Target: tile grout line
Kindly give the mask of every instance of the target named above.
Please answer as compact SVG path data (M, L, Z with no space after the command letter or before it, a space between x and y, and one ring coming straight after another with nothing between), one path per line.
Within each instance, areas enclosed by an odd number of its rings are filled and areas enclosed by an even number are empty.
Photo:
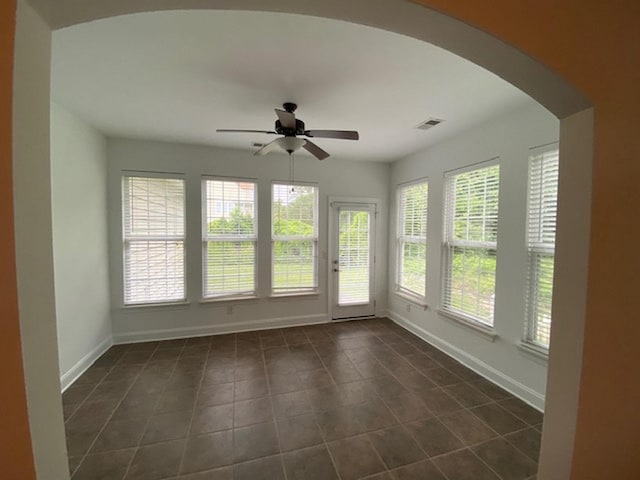
M532 428L534 427L528 426L528 427L518 430L509 433L502 436L505 440L517 450L521 453L525 455L528 459L530 459L536 463L537 467L539 463L539 457L538 459L534 459L527 453L523 451L520 447L510 440L507 436L516 433L522 432L531 429L536 430Z
M128 464L124 474L122 478L126 480L127 474L128 475L136 455L141 447L141 445L152 417L153 417L158 406L157 403L154 408L154 412L147 418L143 432L132 456ZM177 368L177 365L184 349L186 344L182 346L179 354L175 361L175 363L168 380L172 377L175 372ZM167 381L167 386L166 384L159 395L159 401L162 396L166 391L169 381ZM158 345L152 354L150 358L151 359L155 353L159 350L160 344ZM140 374L144 371L150 360L145 364L145 365ZM123 401L126 396L126 394L123 398Z
M374 393L387 408L398 423L398 425L416 444L425 455L425 458L430 461L430 457L429 455L420 444L407 428L405 423L401 422L397 415L395 413L388 405L384 398L381 397L379 393L376 390ZM433 416L433 412L425 405L426 410ZM418 463L424 461L423 459L413 463ZM405 388L403 384L396 379L400 384L404 388ZM374 450L378 454L377 450L374 445ZM387 472L392 470L387 468ZM394 428L393 426L388 428ZM369 433L375 433L374 431ZM403 465L403 467L407 465ZM394 378L396 377L391 377ZM401 467L396 467L399 468Z
M463 447L459 449L444 453L440 455L433 456L433 457L423 450L426 456L426 459L430 461L434 466L436 469L440 470L435 463L432 462L431 459L446 455L460 451L469 450L471 450L471 447L484 443L485 442L479 442L475 444L469 446L465 445L465 444L462 440L458 435L451 431L445 426L447 425L443 425L454 437L460 440ZM364 432L360 434L356 435L356 437L359 436L367 436L367 440L371 443L369 436L372 433L374 433L378 431L382 431L395 427L386 427L384 428L368 432ZM393 411L390 410L390 412L394 417L398 423L397 425L402 427L404 431L408 433L411 438L415 439L406 429L405 425L399 421L399 420L396 416ZM432 416L432 418L437 419L440 417L451 414L456 412L451 412L438 416L433 414L428 407L425 406ZM377 456L381 461L382 464L385 465L386 470L384 471L390 471L390 470L382 460L377 451L373 445L371 445L373 448ZM318 354L324 366L328 369L324 360L322 356L320 355L319 354L315 344L312 344L312 345ZM332 458L331 453L328 447L328 444L324 435L321 430L321 432L322 436L324 440L324 444L328 451L330 456L331 456ZM354 383L358 381L363 381L367 379L361 379L359 380L355 380L352 382L347 382L344 384L339 384L337 385L338 389L341 385L349 384L350 383ZM381 397L376 393L376 394L382 402L388 408L387 402ZM389 371L390 375L404 387L404 386L400 380L399 380ZM495 437L487 441L494 440L497 438L501 438L502 436L496 432L494 431L496 433L497 437ZM443 390L443 386L437 385L433 388L436 389ZM462 405L459 406L463 407L459 410L456 411L461 411L468 410L467 408ZM405 361L404 357L396 352L394 352L397 356L401 357ZM465 381L465 380L461 378L461 382L458 383L469 383ZM446 370L450 370L444 366L440 367L434 367L437 368L445 368ZM488 403L497 403L496 401L492 400ZM335 466L335 462L332 457L333 465ZM314 411L314 416L318 413ZM418 442L416 442L418 446L420 446ZM306 389L302 391L306 391L309 389ZM489 427L487 428L489 428L493 431L494 430ZM342 439L340 439L335 440L338 441ZM375 357L374 353L372 355ZM419 462L423 461L425 460L419 460L421 461ZM420 463L418 462L413 462L416 463ZM345 351L341 349L343 352ZM454 399L455 401L455 397L453 397ZM350 437L346 437L344 438L348 438ZM475 456L475 452L473 452L474 454ZM337 469L336 467L336 471L337 473ZM444 476L444 472L442 472L443 474ZM530 426L526 427L529 428ZM422 447L420 447L421 449L422 450ZM481 462L484 463L486 462ZM407 464L410 465L412 464ZM380 473L382 472L377 472Z
M315 408L312 413L317 427L320 433L320 435L323 441L323 445L328 455L333 468L338 480L341 480L342 477L329 447L325 434L323 430L319 425L317 411L316 413ZM326 369L326 365L315 344L311 343L312 346L316 354ZM304 389L305 394L309 400L307 389ZM331 342L337 345L333 338L330 337ZM329 374L332 380L335 385L335 381L331 375Z
M237 333L234 337L233 362L233 372L232 395L232 412L231 445L231 463L229 467L231 470L231 476L234 477L235 463L235 438L236 422L235 418L236 408L236 380L238 352L238 344Z
M310 412L304 412L293 416L285 415L286 419L311 413L315 426L320 433L322 443L318 444L323 446L327 452L332 465L337 475L341 478L337 465L329 447L329 443L318 421L318 415L324 410L311 406L310 395L311 390L328 388L342 390L346 385L361 383L370 387L372 381L379 377L365 377L357 366L357 364L347 352L351 350L365 350L383 370L383 374L397 382L410 394L419 399L430 416L417 422L431 418L440 422L453 437L461 441L462 448L431 457L423 448L407 428L406 424L401 422L398 416L389 405L393 405L390 399L385 400L375 387L372 392L375 399L379 400L395 421L395 425L387 426L376 430L368 431L337 439L335 441L366 436L366 440L385 469L372 475L374 476L428 460L444 477L448 478L433 460L445 456L467 450L500 479L500 475L477 454L472 449L485 443L498 440L503 440L529 461L533 462L537 466L537 462L505 436L531 429L534 433L541 434L536 427L520 416L503 407L501 403L512 397L496 398L486 394L475 385L473 379L459 375L449 368L456 364L443 363L429 356L428 350L422 350L411 340L414 336L402 335L382 324L371 326L358 322L353 329L347 327L353 325L346 321L344 326L335 324L323 325L321 331L326 337L319 335L312 340L305 328L300 331L307 341L300 343L290 343L282 329L278 329L284 338L284 346L292 354L291 348L296 346L309 345L315 355L320 361L323 370L329 375L330 383L323 387L304 385L300 385L301 389L283 393L292 393L300 391L309 403ZM375 345L358 346L357 338L375 338L381 347L385 347L393 359L398 359L434 385L433 390L438 390L449 397L459 405L460 409L436 415L422 400L421 396L409 389L405 385L390 368L380 361L375 349L371 350ZM414 441L425 455L424 459L391 469L386 464L370 438L372 434L392 429L398 427ZM467 412L497 436L467 446L460 436L448 428L441 419L450 415L454 415L459 412ZM501 435L471 410L479 407L493 404L523 423L523 427ZM285 454L278 424L278 416L275 410L274 393L268 373L266 352L272 347L264 348L259 333L257 337L266 382L267 392L276 435L281 467L286 480L288 476L284 459ZM160 341L153 350L139 372L135 376L121 399L116 404L102 427L96 435L74 470L71 475L76 474L89 455L97 440L111 421L117 410L150 363L155 353L160 350ZM178 469L177 475L182 478L187 446L192 431L198 403L198 399L204 386L204 377L213 349L211 338L196 390L195 403L192 410ZM231 471L235 471L235 436L236 422L235 417L237 364L240 346L237 334L233 333L233 367L234 371L232 387L232 452ZM347 367L353 367L359 378L344 382L339 384L329 368L329 360L337 354L344 354ZM468 407L459 402L457 396L449 392L445 389L457 385L464 385L478 392L488 398L488 402ZM406 357L412 353L399 353L402 349L402 343L411 346L416 352L427 357L438 366L421 370ZM109 368L99 382L95 385L69 417L65 424L75 416L80 408L87 404L86 401L113 371L125 355L133 350L128 346ZM460 382L446 385L435 382L422 371L428 371L441 368L460 379ZM146 421L142 434L125 472L124 476L128 475L134 460L140 448L150 423L153 413ZM182 356L188 345L188 338L180 348L180 353L175 362L169 378L175 374L182 358L192 358ZM350 400L346 405L341 402L335 403L334 407L355 407L366 404L370 400L366 399L352 404ZM321 354L321 345L330 342L336 349ZM306 370L306 369L299 370L296 364L294 368L296 378L300 379L300 372L312 371L317 369ZM345 347L338 341L341 337L348 343L353 338L352 347ZM158 395L163 396L169 386L169 381ZM248 461L254 461L272 456L266 455ZM289 452L315 447L296 448ZM152 445L165 442L161 440L148 445ZM420 339L421 344L429 345L428 343ZM272 348L279 348L275 344ZM340 368L335 371L339 374ZM193 358L199 358L198 354ZM347 401L352 397L346 397ZM170 477L176 480L178 477ZM394 345L399 349L395 350Z
M473 456L474 456L492 472L496 475L497 478L503 480L503 477L478 455L471 448L467 448Z
M106 419L91 443L83 456L81 461L76 468L72 476L75 476L90 453L97 440L103 432L118 408L141 374L148 360L143 365L140 371L134 378L130 385L125 392L120 400L116 404L110 414ZM93 392L103 383L105 379L118 365L123 356L131 350L131 346L127 346L123 353L102 380L96 384L94 388L81 405L82 406L87 403L86 401ZM149 357L150 358L158 347L157 344ZM137 365L135 364L122 364L125 365Z
M464 448L444 453L438 456L430 457L428 458L436 458L440 456L444 456L455 453L461 451L467 450L474 456L483 464L493 473L498 477L500 479L504 478L480 457L476 453L472 448L472 447L480 445L498 439L503 439L511 445L511 443L505 437L505 435L499 433L493 429L493 428L472 412L470 408L465 407L461 405L465 411L468 411L472 415L484 425L489 428L492 432L496 433L496 437L470 445L466 445L464 441L454 432L448 428L445 424L441 422L446 429L455 437L460 440ZM495 405L499 406L509 413L511 413L506 409L499 404L499 400L490 399L493 401L487 403L482 405L497 404ZM524 422L527 427L525 428L531 428L531 425L523 419L515 415L513 416ZM438 466L435 462L432 462L435 467L447 478L448 477ZM457 412L451 412L450 413L437 416L433 417L440 422L439 417L441 417L452 414ZM444 391L443 387L448 385L440 386L442 385L437 385L437 388ZM460 377L463 383L468 384L465 380ZM521 452L521 450L516 448L517 451ZM471 388L475 388L473 384ZM524 455L528 458L530 456ZM443 368L449 369L443 366ZM513 431L508 433L514 433ZM447 393L446 391L443 393ZM506 400L504 399L500 401ZM478 406L472 407L474 408Z
M205 370L206 371L209 358L213 344L213 338L210 337L209 346L200 377L196 391L193 407L189 424L185 438L185 442L183 447L180 461L178 466L177 473L179 477L183 475L184 461L189 441L191 437L191 432L197 408L198 401L202 387L204 375ZM235 345L234 347L234 360L235 358ZM234 344L236 335L234 333ZM234 372L235 370L235 362L234 364ZM232 452L233 450L233 443L232 445Z
M445 478L449 479L445 472L432 460L436 458L467 450L490 469L499 479L503 478L499 475L475 454L471 448L465 444L465 443L456 433L452 431L443 423L439 420L439 416L435 415L434 414L433 418L443 425L444 428L451 433L454 437L458 439L463 446L463 448L458 449L447 452L440 455L431 456L427 452L423 450L427 456L427 457L431 463ZM441 385L436 384L436 388L442 391L448 395L443 389ZM464 410L468 409L455 400ZM451 414L456 412L450 412L446 414L440 415L440 417ZM404 387L403 383L398 379L394 376L399 383ZM422 447L416 439L412 436L418 445L422 448ZM492 429L487 424L487 426L499 436L499 434ZM441 365L441 363L434 359L431 359ZM423 375L430 381L432 381L425 375ZM469 409L469 413L474 414ZM447 367L442 366L443 369ZM411 432L407 432L410 434L411 436ZM429 409L427 405L427 409ZM421 373L423 372L418 372ZM480 420L482 419L477 419ZM482 443L484 442L479 442Z
M236 376L237 370L238 348L238 344L237 333L234 337L234 345L233 382L233 391L232 396L233 400L232 407L232 419L231 442L231 476L234 477L235 463L235 453L236 449L235 440L236 434L235 436L236 424L235 416L236 410L236 383L237 379Z
M265 381L267 385L267 390L272 413L274 426L278 443L278 448L280 460L280 464L283 472L284 479L287 480L288 477L286 467L284 460L284 456L280 434L272 396L271 385L269 378L265 353L260 337L258 337L258 342L262 358L263 366L265 377ZM289 348L285 337L285 343Z
M389 406L377 391L373 392L388 410L396 421L397 425L386 428L378 431L382 431L390 429L399 427L415 441L407 430L405 425L401 422L399 418L395 413ZM382 459L381 455L371 440L370 435L375 432L369 432L366 434L369 442L374 451L385 467L387 473L392 471L383 459ZM418 442L416 445L426 454ZM433 413L426 406L425 407L429 413ZM369 351L375 358L375 355L367 349L365 350ZM375 333L374 332L374 337L379 338ZM382 368L386 368L383 364ZM399 382L401 385L403 384Z
M395 425L393 426L362 433L356 436L364 437L372 449L378 459L384 467L383 472L389 472L390 470L387 465L382 458L380 454L371 441L370 434L374 433L378 431L383 431L395 427ZM389 411L393 417L396 421L398 425L402 427L402 425L397 417L391 409L389 409L387 405L377 392L374 393L382 403ZM328 445L321 429L321 435L325 441L325 445L334 465L335 471L340 475ZM354 383L357 381L362 381L366 383L367 379L362 378L353 382L345 382L348 383ZM326 364L323 358L319 355L322 362L326 369ZM343 353L345 349L341 349L338 344L334 342ZM371 353L375 358L375 355L369 351L367 347L362 347ZM353 363L346 353L350 363L354 364ZM343 439L339 439L335 441L345 440ZM314 344L314 349L317 351ZM376 475L382 472L377 472ZM377 335L373 334L376 337L377 339ZM369 330L370 334L372 332Z
M74 416L75 416L82 406L86 404L86 401L90 396L110 373L113 369L117 363L110 366L108 371L100 381L96 383L92 389L87 395L77 406L77 407L69 417L68 419L63 422L65 429L65 436L67 432L67 422L71 421ZM81 459L80 460L73 471L70 471L70 477L73 477L79 469L84 461L86 456L88 455L91 447L91 444L88 450L81 455L80 454ZM96 438L101 434L101 429L97 434ZM67 450L67 459L70 457Z
M404 423L400 423L401 426L406 433L413 439L416 444L423 452L425 454L426 458L434 468L442 474L445 479L450 479L438 466L434 461L432 460L438 456L432 456L424 449L420 443L412 433L408 429ZM412 392L406 388L402 381L395 377L391 371L387 369L393 378L398 381L401 386L414 395L420 400L422 401L421 397ZM431 418L437 419L437 418L433 411L425 404L425 407L432 416ZM417 368L407 361L415 370L422 374ZM437 360L431 359L439 365L441 365ZM402 357L406 362L406 359L400 355L398 356ZM418 463L425 460L421 460L420 462L413 462ZM422 419L427 421L428 419ZM452 453L451 451L446 453ZM416 421L421 421L420 419ZM384 399L381 400L384 402ZM384 369L385 368L383 364Z
M504 399L495 401L496 404L520 420L528 426L532 428L534 428L534 424L531 423L522 416L519 415L502 406L501 404L513 398L518 398L516 397L512 397ZM522 400L517 399L520 401Z
M396 419L403 430L416 444L425 455L427 461L429 461L431 465L445 477L445 479L449 479L445 472L441 470L435 462L433 462L433 458L436 458L437 456L432 456L424 449L420 443L412 433L407 428L405 423L401 422L394 412L389 408L390 412ZM391 377L395 379L403 388L414 395L421 400L420 396L415 394L406 388L404 384L399 379L395 377L392 372L383 365L382 366L390 372ZM427 405L424 405L427 410L431 415L431 417L437 420L437 416L433 412ZM420 463L426 460L424 459L408 464L396 468L402 468L414 464ZM380 396L378 392L375 392L383 403L387 405L384 399ZM428 418L421 420L415 420L418 421L428 420ZM459 451L465 450L463 449L454 450ZM464 442L461 441L461 444L464 445ZM454 453L454 451L446 453ZM445 424L442 425L447 428ZM403 358L404 359L401 355L397 355Z

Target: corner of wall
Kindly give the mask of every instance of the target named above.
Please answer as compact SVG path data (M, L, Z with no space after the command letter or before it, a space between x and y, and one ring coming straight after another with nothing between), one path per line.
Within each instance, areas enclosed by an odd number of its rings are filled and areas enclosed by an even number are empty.
M544 411L545 397L522 383L498 370L484 362L480 359L447 341L421 327L405 317L395 312L389 312L389 318L397 324L458 361L475 372L516 396L540 411Z
M51 197L55 291L61 386L63 391L97 359L113 342L110 301L109 280L107 202L107 153L105 136L59 104L51 102Z
M63 392L70 386L103 354L113 345L113 337L109 336L77 362L74 366L61 375L61 391Z
M42 208L49 205L51 196L50 157L50 71L51 31L47 25L26 1L20 0L17 11L13 103L13 145L16 257L20 319L26 390L35 467L38 479L64 479L69 477L59 379L53 263L51 208Z

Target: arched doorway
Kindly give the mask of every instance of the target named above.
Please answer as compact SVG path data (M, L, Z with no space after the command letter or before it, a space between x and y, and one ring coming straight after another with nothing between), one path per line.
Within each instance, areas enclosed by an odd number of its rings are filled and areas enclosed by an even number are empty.
M575 415L565 415L566 411L576 412L579 380L586 280L590 190L590 166L592 117L588 111L589 102L574 89L557 76L519 51L468 25L428 9L404 2L387 0L372 7L365 2L349 2L348 7L338 2L315 2L308 4L273 2L220 2L215 8L249 9L293 12L339 19L383 28L431 42L480 64L522 89L563 120L562 136L564 171L561 183L561 201L567 210L585 212L578 218L560 214L558 253L559 270L570 272L562 284L568 286L556 293L556 311L560 311L567 331L559 334L555 329L550 369L554 372L549 382L557 382L556 388L550 388L547 413L554 420L545 431L545 444L557 441L566 448L566 455L549 457L555 473L561 468L568 472L571 460ZM44 329L55 334L55 313L52 301L37 311L23 311L22 318L27 385L31 415L51 410L47 404L56 395L54 384L39 381L55 362L55 349L42 351L42 343L32 341L34 329L43 330L43 319L53 322ZM125 2L95 2L78 11L71 2L51 8L34 0L38 12L47 19L48 25L42 24L30 13L22 13L32 17L18 23L18 36L28 34L29 28L40 29L39 34L32 35L30 44L21 44L18 48L42 52L39 60L46 61L47 38L44 31L92 19L160 8L163 2L145 2L144 7L129 5ZM37 464L41 472L51 462L59 464L51 451L45 453L58 425L46 424L31 425ZM38 108L48 108L48 95L42 95L42 85L26 84L16 102L18 115L24 108L24 120L38 114ZM19 239L27 218L33 221L28 205L31 192L22 181L27 179L18 171L16 177L17 226ZM18 269L23 277L29 272L41 272L47 259L28 258L29 242L25 237L18 247ZM41 284L25 283L21 284L21 301L26 303L38 297L42 300L42 291L53 290L52 276L42 275ZM44 149L39 152L22 150L17 146L17 155L32 159L31 168L47 159ZM31 142L40 135L48 134L48 125L40 117L39 128L31 128L29 138ZM213 8L204 1L190 1L188 8ZM541 469L545 468L545 451L558 449L544 446ZM40 92L40 96L28 95L30 87ZM45 185L48 179L46 167L41 180ZM40 102L35 110L30 102ZM20 103L29 96L29 103Z

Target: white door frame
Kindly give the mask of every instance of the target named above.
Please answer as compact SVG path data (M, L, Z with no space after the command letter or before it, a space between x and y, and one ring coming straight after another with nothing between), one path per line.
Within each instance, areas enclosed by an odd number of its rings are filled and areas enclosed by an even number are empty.
M371 299L375 316L377 299L376 294L376 279L378 270L377 253L377 217L380 210L381 199L370 197L362 197L328 196L328 214L327 221L328 225L327 252L327 306L329 319L333 322L333 310L337 303L336 292L337 294L337 277L333 271L333 266L334 256L337 250L337 245L334 241L336 233L336 222L334 204L370 205L374 205L373 231L370 236L371 240L370 251L373 256L373 262L371 276Z

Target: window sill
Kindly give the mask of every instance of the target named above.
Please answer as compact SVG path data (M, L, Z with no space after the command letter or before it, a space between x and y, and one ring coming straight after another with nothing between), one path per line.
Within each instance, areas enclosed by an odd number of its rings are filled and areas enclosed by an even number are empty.
M321 294L318 290L313 292L297 292L277 294L272 293L268 298L271 300L286 299L298 297L317 297Z
M517 346L519 350L523 353L536 359L542 361L546 364L548 361L548 350L544 348L528 342L522 340Z
M173 302L160 303L138 304L123 305L121 308L124 310L129 310L136 311L134 310L157 309L161 309L170 308L179 309L187 307L191 304L186 299L185 301Z
M442 316L448 319L481 335L493 343L498 336L498 335L493 328L480 322L446 310L438 310L438 313Z
M399 291L394 291L395 295L406 301L418 306L424 310L428 310L428 306L426 303L424 298L419 297L415 296Z
M236 303L248 301L256 301L260 298L256 295L247 295L245 296L227 296L221 297L203 298L198 302L201 304L213 304Z

